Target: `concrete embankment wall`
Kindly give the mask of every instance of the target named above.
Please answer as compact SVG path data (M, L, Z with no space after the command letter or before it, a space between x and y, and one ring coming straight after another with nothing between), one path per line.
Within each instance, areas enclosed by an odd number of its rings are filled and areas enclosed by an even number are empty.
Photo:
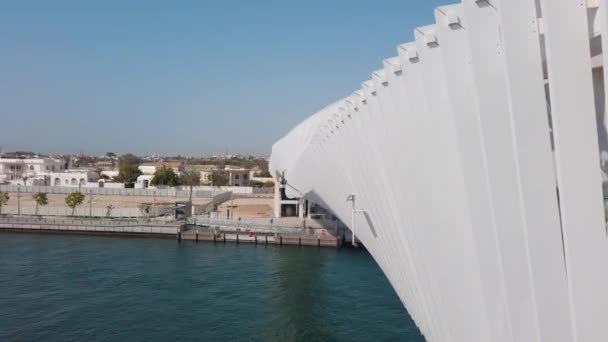
M49 222L42 220L38 223L32 222L4 221L0 221L0 232L19 232L42 233L53 233L76 234L128 236L149 237L176 238L179 228L177 225L151 225L143 224L121 225L113 225L83 221L79 222L75 221L69 222Z
M305 234L300 235L294 234L278 234L256 233L249 234L248 232L222 231L215 231L211 230L199 231L193 230L182 233L182 240L203 241L218 243L228 243L245 244L286 246L319 247L340 248L342 245L342 240L331 237L321 237Z
M171 239L197 241L205 241L217 243L227 243L264 245L325 247L338 248L342 246L343 239L329 235L317 235L308 233L243 231L206 227L187 226L176 222L167 224L128 221L72 219L4 217L0 219L0 232L44 233L63 234L76 234L106 236L144 237L167 238Z

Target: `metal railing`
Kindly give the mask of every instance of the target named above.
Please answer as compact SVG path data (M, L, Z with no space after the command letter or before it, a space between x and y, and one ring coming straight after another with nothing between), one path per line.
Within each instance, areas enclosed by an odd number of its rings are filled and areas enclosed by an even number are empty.
M4 185L0 185L0 192L25 193L34 193L63 194L68 194L79 191L85 194L119 196L132 196L155 197L176 197L185 198L189 197L189 188L185 187L176 187L164 189L141 189L119 188L76 187L78 186L67 187L61 186L40 186ZM202 190L199 188L193 188L193 197L200 198L211 198L225 193L228 191L216 190Z

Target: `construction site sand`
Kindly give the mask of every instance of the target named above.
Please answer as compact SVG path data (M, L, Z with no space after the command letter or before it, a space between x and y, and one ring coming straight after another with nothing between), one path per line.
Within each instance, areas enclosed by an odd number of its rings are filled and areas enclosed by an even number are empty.
M148 196L129 196L103 195L94 195L92 206L96 208L104 208L111 204L115 208L138 208L141 203L153 203L155 198ZM65 199L66 195L64 194L47 194L49 202L47 206L50 207L66 207ZM171 205L178 201L188 200L186 198L156 197L156 205ZM31 193L21 193L21 206L26 207L34 207L35 203ZM10 198L7 206L18 206L18 193L9 193ZM207 198L201 199L193 199L193 204L198 205L208 204L211 200ZM83 205L89 205L89 195L85 193L85 200Z
M233 212L232 218L242 217L243 218L268 218L272 217L273 211L273 198L240 198L238 199L230 200L222 204L219 209L220 214L223 213L227 213L227 209L232 208Z

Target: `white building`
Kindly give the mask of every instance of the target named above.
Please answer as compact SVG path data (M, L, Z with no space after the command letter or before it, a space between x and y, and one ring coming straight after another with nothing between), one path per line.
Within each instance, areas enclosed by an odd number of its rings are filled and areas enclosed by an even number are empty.
M154 175L155 172L164 166L173 169L174 172L179 175L184 169L184 165L183 162L160 162L158 163L145 163L141 164L138 168L142 173L144 175Z
M204 168L200 168L201 182L203 184L212 184L212 176L214 172L218 172L222 174L228 178L228 186L248 186L250 182L251 176L251 171L248 169L234 167L230 166L226 166L223 170L214 165L209 165Z
M248 186L250 182L250 169L238 168L239 169L226 169L221 172L228 177L229 182L228 186Z
M143 163L145 164L141 164L138 168L144 176L145 175L152 175L156 172L157 168L157 164L153 163Z
M94 187L99 177L95 171L83 169L65 169L65 161L60 159L52 158L41 158L19 159L0 158L0 182L16 184L29 185L66 186L78 187L87 186L88 183L94 183Z
M135 181L134 187L137 189L146 189L152 186L149 184L152 182L151 181L154 176L154 174L145 174L138 177L136 183Z
M52 158L38 158L24 159L0 158L0 182L22 183L42 185L50 179L52 174L64 172L65 163L63 160Z
M97 173L93 171L89 170L84 170L74 169L72 170L66 170L63 172L57 173L53 173L51 177L53 186L64 186L79 187L83 187L87 186L87 183L95 183L98 181L99 177Z

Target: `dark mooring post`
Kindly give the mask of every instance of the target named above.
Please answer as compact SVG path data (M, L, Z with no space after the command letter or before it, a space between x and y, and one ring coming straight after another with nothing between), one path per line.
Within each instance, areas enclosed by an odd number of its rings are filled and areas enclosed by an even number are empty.
M236 236L236 243L239 244L239 235L237 231Z
M283 244L283 241L282 236L279 236L280 246L284 245Z
M254 244L257 245L258 244L257 235L258 234L254 234L254 242L255 240Z
M181 238L182 240L181 233L181 229L178 229L177 236L177 241L181 243Z
M217 241L217 234L215 231L213 234L213 241L215 245Z
M225 245L226 241L226 235L227 234L223 233L223 242Z
M195 238L196 243L200 242L199 241L199 233L200 232L196 231Z
M301 247L301 237L299 237L298 240L298 246Z
M269 244L268 243L268 235L265 235L265 245Z

